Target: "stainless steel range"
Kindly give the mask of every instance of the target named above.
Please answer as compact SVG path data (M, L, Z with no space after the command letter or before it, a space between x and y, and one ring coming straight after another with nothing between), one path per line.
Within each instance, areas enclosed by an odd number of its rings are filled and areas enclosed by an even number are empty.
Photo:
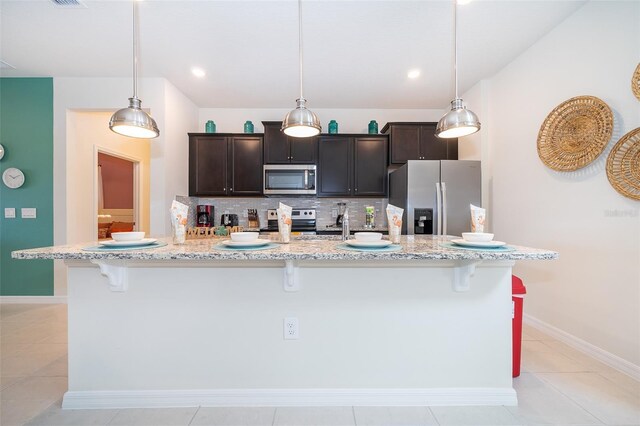
M292 233L297 233L305 235L316 235L316 209L302 209L294 208L292 211ZM275 209L271 209L267 210L267 228L261 228L260 231L265 233L278 232L278 228L277 213Z

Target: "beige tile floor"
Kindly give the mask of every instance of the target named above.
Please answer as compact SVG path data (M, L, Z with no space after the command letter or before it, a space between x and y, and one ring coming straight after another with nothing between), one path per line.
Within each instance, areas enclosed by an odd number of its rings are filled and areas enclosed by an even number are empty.
M0 426L24 425L121 425L125 426L146 425L152 426L181 425L475 425L640 425L640 383L573 349L531 328L524 327L522 375L513 381L519 397L519 407L376 407L204 408L93 410L61 410L61 399L67 387L66 305L27 305L1 304L0 309L1 380L0 385Z

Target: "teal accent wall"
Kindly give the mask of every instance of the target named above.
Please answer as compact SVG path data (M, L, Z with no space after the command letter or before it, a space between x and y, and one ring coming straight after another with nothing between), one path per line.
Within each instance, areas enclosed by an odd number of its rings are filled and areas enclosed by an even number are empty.
M53 260L11 260L11 252L20 249L40 247L53 245L53 78L0 78L0 142L5 148L5 156L0 162L0 176L9 166L21 169L25 175L25 184L17 189L10 189L0 182L0 295L53 295ZM37 219L21 219L21 208L37 208ZM16 209L16 219L5 219L4 208L12 207Z

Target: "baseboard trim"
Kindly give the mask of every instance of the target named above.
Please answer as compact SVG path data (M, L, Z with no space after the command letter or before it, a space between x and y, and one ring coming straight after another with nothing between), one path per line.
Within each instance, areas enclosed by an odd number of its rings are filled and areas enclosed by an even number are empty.
M496 405L517 406L517 396L514 388L448 388L444 389L236 389L120 391L69 391L65 393L62 405L63 409L107 409L177 407L242 407L263 406L272 407L295 406L471 406Z
M636 380L640 381L640 366L634 364L579 338L558 328L525 313L523 317L525 323L540 331L597 360L627 375Z
M0 304L67 304L67 296L0 296Z

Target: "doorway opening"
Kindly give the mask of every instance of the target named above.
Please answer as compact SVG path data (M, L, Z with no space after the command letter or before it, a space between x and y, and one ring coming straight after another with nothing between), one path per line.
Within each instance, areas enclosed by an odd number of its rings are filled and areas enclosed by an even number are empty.
M112 232L121 232L136 231L140 229L138 195L139 167L139 161L112 152L108 152L98 149L97 156L97 182L98 186L97 209L98 222L97 239L111 238Z

